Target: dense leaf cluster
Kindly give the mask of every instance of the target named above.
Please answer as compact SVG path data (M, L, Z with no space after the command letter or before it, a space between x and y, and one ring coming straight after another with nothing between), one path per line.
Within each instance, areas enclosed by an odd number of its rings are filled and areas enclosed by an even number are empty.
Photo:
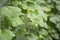
M6 2L4 6L0 7L0 40L60 40L60 1L58 0L6 0ZM0 5L2 5L1 3Z

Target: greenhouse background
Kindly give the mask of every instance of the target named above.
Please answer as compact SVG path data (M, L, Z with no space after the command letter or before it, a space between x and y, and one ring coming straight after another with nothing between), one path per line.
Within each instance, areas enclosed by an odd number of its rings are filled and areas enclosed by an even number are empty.
M0 40L60 40L60 0L0 0Z

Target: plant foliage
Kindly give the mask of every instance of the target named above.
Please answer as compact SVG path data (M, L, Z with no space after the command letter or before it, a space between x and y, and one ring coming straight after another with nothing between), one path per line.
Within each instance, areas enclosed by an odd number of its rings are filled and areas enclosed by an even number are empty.
M6 4L5 2L4 6L0 7L0 40L60 40L60 0L6 0ZM1 3L3 0L0 1ZM2 4L0 4L0 5L4 5Z

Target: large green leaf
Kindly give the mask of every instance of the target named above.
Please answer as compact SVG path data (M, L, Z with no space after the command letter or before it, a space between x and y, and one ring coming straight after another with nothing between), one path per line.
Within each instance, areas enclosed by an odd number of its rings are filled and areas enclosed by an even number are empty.
M36 5L37 9L39 14L43 16L42 17L46 20L47 20L47 13L46 15L42 9L43 8L38 5Z
M6 17L7 19L8 17L8 19L12 25L12 26L16 26L24 24L23 23L19 16L22 14L21 11L21 9L17 7L9 6L5 6L7 7L2 7L0 10L2 15Z
M15 36L13 32L9 30L5 29L6 30L2 30L0 37L0 40L10 40Z

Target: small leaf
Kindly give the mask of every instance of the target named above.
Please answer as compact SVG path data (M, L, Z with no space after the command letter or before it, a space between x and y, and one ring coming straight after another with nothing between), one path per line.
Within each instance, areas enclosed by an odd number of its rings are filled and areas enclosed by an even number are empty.
M60 5L56 5L56 7L60 12Z
M38 37L34 35L31 36L26 38L28 39L26 40L38 40Z
M52 16L50 19L51 22L55 24L56 24L60 21L59 16L59 15L55 16Z
M0 30L0 36L1 34L1 28Z

